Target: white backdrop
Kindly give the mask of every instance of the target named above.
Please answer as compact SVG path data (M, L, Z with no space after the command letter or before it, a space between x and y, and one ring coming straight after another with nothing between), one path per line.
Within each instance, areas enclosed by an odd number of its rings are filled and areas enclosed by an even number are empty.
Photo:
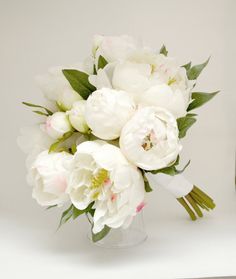
M222 275L236 275L236 198L234 186L235 164L235 67L235 23L236 1L203 1L180 0L176 1L134 0L99 0L40 0L0 0L0 90L1 94L0 117L1 174L0 203L0 274L4 278L13 278L15 273L25 278L64 278L68 275L72 278L103 278L108 275L113 277L142 275L148 278L171 278ZM193 223L189 221L184 211L170 195L163 190L156 188L149 197L145 213L146 226L149 236L148 241L141 246L126 250L104 250L91 246L86 239L87 224L83 218L80 222L68 224L55 234L54 233L60 215L59 211L44 212L31 198L31 189L26 185L25 176L24 156L15 144L20 127L36 122L37 118L26 108L21 105L21 100L40 104L42 97L34 82L34 75L47 71L47 67L73 63L85 57L89 52L93 35L98 33L108 35L128 34L142 39L149 45L159 49L164 42L172 55L178 57L181 64L191 60L196 64L204 61L211 54L211 62L199 79L197 89L210 92L221 89L221 94L199 111L198 121L192 128L184 142L182 157L183 164L191 157L191 164L186 172L186 176L213 196L218 206L211 214L206 214L206 218Z

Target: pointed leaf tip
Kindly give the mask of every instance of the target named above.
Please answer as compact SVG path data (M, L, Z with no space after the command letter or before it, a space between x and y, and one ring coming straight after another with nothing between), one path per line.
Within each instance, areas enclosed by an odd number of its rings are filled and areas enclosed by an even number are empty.
M187 111L190 111L199 107L203 105L209 101L216 95L221 91L217 91L215 92L210 93L198 92L193 92L192 94L192 98L193 100L189 105L187 109Z
M160 50L160 54L162 54L166 56L168 55L168 52L165 45L163 43L163 45Z
M96 88L90 83L88 79L89 75L86 73L78 70L72 69L63 69L62 71L65 77L68 81L73 89L84 99L86 100L92 92L96 90Z
M106 59L104 57L100 55L98 59L98 70L101 69L103 69L108 63Z
M207 65L210 59L210 56L205 62L201 64L195 65L188 70L187 71L187 76L189 80L196 80L199 76L203 70Z

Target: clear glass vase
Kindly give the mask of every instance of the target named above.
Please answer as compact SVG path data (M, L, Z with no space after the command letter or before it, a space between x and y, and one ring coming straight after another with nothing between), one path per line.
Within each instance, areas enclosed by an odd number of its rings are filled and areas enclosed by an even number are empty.
M124 248L138 245L145 241L147 238L146 230L145 229L143 217L143 212L139 212L134 218L132 222L128 228L124 229L123 228L111 229L109 233L102 239L100 241L94 242L92 241L91 232L92 231L89 232L88 237L92 243L98 246L106 248Z

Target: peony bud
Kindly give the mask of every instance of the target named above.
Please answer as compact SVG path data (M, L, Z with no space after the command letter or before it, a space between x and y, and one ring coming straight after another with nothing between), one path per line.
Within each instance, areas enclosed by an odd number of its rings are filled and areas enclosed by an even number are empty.
M126 123L131 117L135 110L135 105L131 97L127 93L123 91L119 91L107 88L103 88L92 93L89 97L86 104L85 117L89 127L91 128L93 134L101 139L110 140L118 138L120 136L121 130Z
M49 136L55 139L61 138L63 135L63 134L72 130L72 127L70 123L67 115L63 112L57 112L52 115L47 117L46 123L45 123L44 127Z
M69 115L69 119L72 126L78 131L82 133L87 133L89 129L89 128L85 120L85 110L86 102L85 100L81 100L74 103L72 109L66 113Z

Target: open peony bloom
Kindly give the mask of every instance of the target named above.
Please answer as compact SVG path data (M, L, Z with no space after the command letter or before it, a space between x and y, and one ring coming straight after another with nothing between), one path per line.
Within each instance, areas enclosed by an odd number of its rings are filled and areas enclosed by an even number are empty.
M130 162L145 170L154 170L166 167L176 159L182 147L179 142L177 123L173 115L165 109L156 107L145 107L138 110L134 115L127 123L122 130L120 141L120 146L122 151Z
M39 154L29 170L28 180L29 184L33 186L33 198L35 198L40 205L45 206L57 205L59 206L64 204L68 199L68 194L66 193L69 170L72 160L73 156L65 152L55 153L48 153L48 149Z
M71 131L72 129L72 127L69 121L69 119L65 112L57 112L52 115L47 117L46 122L46 123L42 125L42 127L50 137L56 139L60 138L67 132Z
M143 178L140 171L134 166L129 163L122 154L119 148L102 141L88 141L77 146L77 151L74 156L72 168L69 183L69 195L74 206L81 210L85 209L91 202L95 202L93 207L95 208L93 232L96 233L102 230L106 225L112 228L125 227L129 225L133 218L143 207L145 194Z
M118 138L120 136L121 130L126 123L131 117L135 110L135 105L131 97L127 93L123 91L119 91L108 88L103 88L92 93L87 100L85 112L85 118L88 125L91 129L93 134L101 139L110 140Z

